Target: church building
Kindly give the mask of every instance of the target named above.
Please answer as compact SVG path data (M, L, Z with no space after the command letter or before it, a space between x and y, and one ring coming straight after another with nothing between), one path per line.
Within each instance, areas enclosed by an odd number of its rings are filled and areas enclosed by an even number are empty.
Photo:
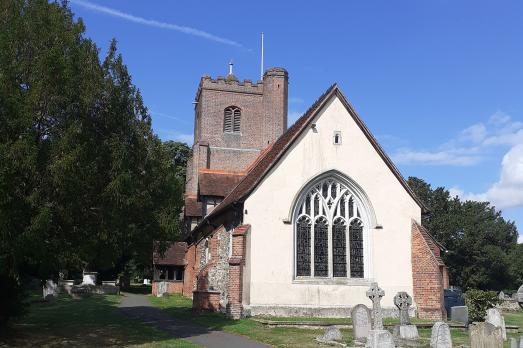
M202 77L196 94L195 109L193 154L187 169L184 216L186 235L184 242L174 243L164 255L154 255L155 278L153 282L153 294L176 292L192 298L194 310L222 311L232 318L253 315L348 317L352 307L360 303L370 304L365 293L374 281L386 292L381 304L386 311L393 311L393 297L399 290L412 294L416 314L422 318L440 319L444 316L443 289L448 287L447 269L440 257L443 248L421 224L421 216L429 211L417 197L336 84L332 86L287 130L288 72L281 68L269 68L261 81L239 80L231 73L225 77Z

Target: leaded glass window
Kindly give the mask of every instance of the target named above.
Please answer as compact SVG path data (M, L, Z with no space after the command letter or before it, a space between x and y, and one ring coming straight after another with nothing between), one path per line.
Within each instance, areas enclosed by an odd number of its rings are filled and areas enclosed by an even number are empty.
M351 277L356 278L364 278L364 269L363 246L363 228L360 219L356 219L351 223L349 232L350 236L350 269Z
M347 277L347 269L346 246L346 224L344 218L338 217L334 222L332 230L332 244L333 266L333 277Z
M320 217L315 221L314 228L314 275L320 277L328 277L328 223L326 217Z
M297 250L296 259L296 271L298 276L311 276L311 223L309 218L305 216L301 216L298 220L296 224L296 233L297 241L296 246Z
M296 276L303 277L334 277L343 278L347 277L358 278L364 277L364 233L365 227L361 216L365 214L361 201L348 186L333 177L329 177L317 182L301 195L295 210L295 243Z

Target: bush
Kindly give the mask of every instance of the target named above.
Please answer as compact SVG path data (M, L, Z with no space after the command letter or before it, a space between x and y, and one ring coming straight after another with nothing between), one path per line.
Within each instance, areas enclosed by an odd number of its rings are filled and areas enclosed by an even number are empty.
M23 314L25 309L25 306L23 302L23 289L17 280L11 276L0 274L0 332L7 327L8 322L11 318L19 316Z
M469 320L474 321L484 321L487 309L492 308L499 304L501 301L495 291L485 291L477 289L469 289L465 294L465 302L468 307L469 316Z

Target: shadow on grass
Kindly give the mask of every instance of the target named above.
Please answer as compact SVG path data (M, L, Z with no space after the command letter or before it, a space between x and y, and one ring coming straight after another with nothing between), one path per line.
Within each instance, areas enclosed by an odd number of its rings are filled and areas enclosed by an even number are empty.
M183 341L174 339L169 335L127 318L118 310L117 306L121 297L117 295L93 295L76 301L68 296L61 296L52 302L32 302L26 315L13 323L10 330L0 338L0 346L4 345L16 347L39 346L53 347L66 345L70 346L85 347L141 345L148 346L181 346ZM183 344L183 346L192 346L189 344Z

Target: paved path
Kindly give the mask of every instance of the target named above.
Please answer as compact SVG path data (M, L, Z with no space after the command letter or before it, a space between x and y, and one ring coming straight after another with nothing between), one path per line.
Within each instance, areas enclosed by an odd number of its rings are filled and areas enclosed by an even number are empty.
M153 307L145 295L125 293L124 298L120 304L121 311L130 318L143 321L145 324L166 332L176 337L183 338L200 345L211 348L238 348L242 347L251 348L265 348L270 346L258 343L242 336L232 334L220 331L212 331L202 326L192 323L189 319L185 320L173 317L160 309Z

